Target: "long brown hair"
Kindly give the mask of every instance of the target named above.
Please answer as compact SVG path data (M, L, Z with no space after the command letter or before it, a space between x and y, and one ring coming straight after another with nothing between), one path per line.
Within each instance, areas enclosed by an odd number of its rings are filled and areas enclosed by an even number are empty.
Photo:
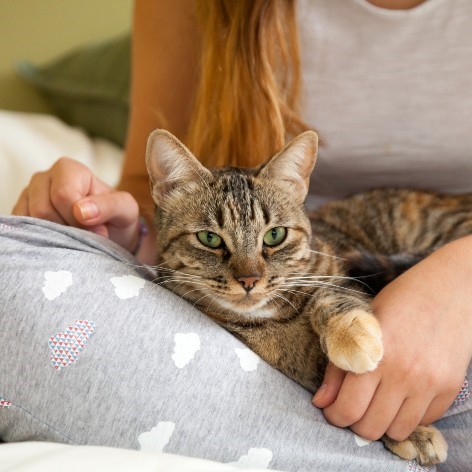
M202 53L200 82L188 138L189 148L208 166L232 165L253 166L263 162L284 145L288 135L294 135L307 128L300 118L299 107L301 84L298 33L296 22L295 0L197 0L197 13L201 26Z

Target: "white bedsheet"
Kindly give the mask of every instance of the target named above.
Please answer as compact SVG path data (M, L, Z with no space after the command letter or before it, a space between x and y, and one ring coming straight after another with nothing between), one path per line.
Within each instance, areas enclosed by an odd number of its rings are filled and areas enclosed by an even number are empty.
M104 181L110 185L115 185L119 180L123 151L117 146L102 139L91 139L80 129L70 127L54 116L37 114L15 112L0 110L0 214L10 214L12 208L22 190L28 183L33 173L47 169L61 156L71 157L87 165Z
M84 472L162 472L228 472L235 471L234 467L210 461L162 453L149 453L129 450L90 446L69 446L61 444L30 442L0 445L0 472ZM244 469L248 472L262 472L262 469Z

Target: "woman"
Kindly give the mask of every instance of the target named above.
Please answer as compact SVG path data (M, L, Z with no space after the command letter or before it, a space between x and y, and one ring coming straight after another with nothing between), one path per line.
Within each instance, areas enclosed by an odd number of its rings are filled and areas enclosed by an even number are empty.
M186 143L206 165L254 165L262 162L282 145L287 137L311 126L319 130L323 144L312 184L315 204L324 199L337 197L368 187L388 185L426 187L443 191L472 191L472 168L468 154L471 145L468 124L472 118L472 96L467 96L472 68L469 51L472 39L464 19L472 13L469 0L348 0L302 1L295 16L295 1L246 1L196 2L180 0L174 2L137 0L135 10L131 112L125 162L119 190L107 188L83 166L69 159L62 159L48 171L35 175L17 202L12 214L43 218L61 224L84 228L113 240L145 262L153 263L153 236L140 233L139 214L150 222L152 209L144 160L146 138L153 128L167 128ZM440 418L453 402L462 385L472 357L472 295L468 281L472 272L472 236L442 247L390 284L374 299L374 308L384 332L385 357L375 372L358 376L329 367L314 401L331 424L348 428L371 441L386 433L394 439L404 440L419 423L428 424ZM304 84L301 102L301 72ZM301 51L296 37L299 28Z

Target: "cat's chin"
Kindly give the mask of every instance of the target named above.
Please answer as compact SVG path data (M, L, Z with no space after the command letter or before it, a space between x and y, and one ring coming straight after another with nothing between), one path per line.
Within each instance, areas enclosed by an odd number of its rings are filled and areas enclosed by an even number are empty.
M264 319L273 317L275 313L274 308L268 305L268 298L262 298L257 300L246 297L237 301L232 301L219 299L218 302L222 308L237 314L245 318L254 319Z

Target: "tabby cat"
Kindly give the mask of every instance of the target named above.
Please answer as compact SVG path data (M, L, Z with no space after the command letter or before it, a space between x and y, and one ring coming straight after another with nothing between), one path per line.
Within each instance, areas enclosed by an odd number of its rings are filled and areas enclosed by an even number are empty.
M326 205L308 217L303 206L317 153L317 134L310 130L294 139L267 163L255 169L225 168L210 170L201 165L188 149L167 131L155 130L149 138L146 158L151 181L152 196L157 206L155 219L161 282L191 302L242 340L266 361L311 391L315 391L320 385L328 359L341 369L361 374L375 369L383 355L381 329L370 307L370 295L357 280L354 276L366 272L384 274L383 280L371 280L379 287L436 248L453 239L472 233L472 219L464 216L472 214L472 196L441 196L426 192L399 190L374 190ZM385 436L381 439L388 449L405 459L417 459L422 465L445 461L448 447L441 433L433 427L419 427L404 441L395 441Z

